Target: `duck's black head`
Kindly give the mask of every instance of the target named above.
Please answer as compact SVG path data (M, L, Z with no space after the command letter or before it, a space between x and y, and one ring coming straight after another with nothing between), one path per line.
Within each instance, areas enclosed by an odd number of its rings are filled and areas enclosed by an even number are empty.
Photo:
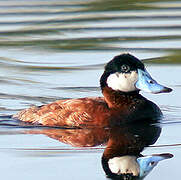
M130 92L142 90L148 92L155 93L170 92L173 90L157 83L149 74L146 70L144 64L138 59L132 55L128 54L122 54L114 57L111 61L106 64L104 72L102 76L101 77L100 82L102 90L106 87L112 88L113 90L117 91L126 92Z

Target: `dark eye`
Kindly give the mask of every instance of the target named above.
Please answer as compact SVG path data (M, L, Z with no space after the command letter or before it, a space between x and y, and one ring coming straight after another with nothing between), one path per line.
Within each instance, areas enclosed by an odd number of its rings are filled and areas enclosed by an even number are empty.
M151 163L150 161L150 165L154 165L156 163L152 161Z
M121 66L121 71L124 72L129 72L130 71L130 67L127 65L125 64Z

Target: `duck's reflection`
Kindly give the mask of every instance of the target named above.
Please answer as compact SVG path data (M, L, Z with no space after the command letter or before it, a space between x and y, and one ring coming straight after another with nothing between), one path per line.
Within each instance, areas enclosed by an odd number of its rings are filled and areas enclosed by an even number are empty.
M42 129L29 131L29 133L34 134L44 134L51 138L58 140L58 141L78 147L91 147L101 145L107 145L102 156L102 166L107 176L108 177L114 179L142 179L156 166L159 161L173 157L173 155L168 153L151 155L147 156L143 156L141 153L145 147L155 143L160 135L161 129L159 126L146 123L139 123L135 124L128 124L120 127L108 128L98 128L76 129Z
M156 154L147 156L143 156L141 153L145 147L155 143L160 135L161 129L159 126L147 124L137 124L125 126L122 128L117 128L111 129L109 139L105 150L102 157L102 165L105 172L108 177L114 179L142 179L156 166L159 161L173 157L173 155L168 153L160 154Z

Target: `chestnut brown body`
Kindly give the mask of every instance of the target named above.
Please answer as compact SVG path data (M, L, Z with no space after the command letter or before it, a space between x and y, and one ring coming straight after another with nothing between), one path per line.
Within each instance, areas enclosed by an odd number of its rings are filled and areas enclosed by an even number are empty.
M63 100L59 100L50 104L39 107L34 106L28 109L23 110L13 116L13 117L22 121L29 122L35 124L41 124L45 126L74 126L78 127L87 126L103 126L101 127L118 125L127 122L131 122L146 118L150 118L156 115L157 117L161 113L156 105L145 98L136 92L132 93L123 94L120 92L114 91L110 88L106 87L103 90L104 97L94 97L74 99Z

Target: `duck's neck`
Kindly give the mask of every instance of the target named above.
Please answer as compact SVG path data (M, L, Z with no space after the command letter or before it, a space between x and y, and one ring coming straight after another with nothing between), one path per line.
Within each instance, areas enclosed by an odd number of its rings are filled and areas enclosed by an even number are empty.
M132 104L132 102L137 100L141 97L142 97L139 93L138 91L130 92L127 93L119 91L116 91L108 87L104 87L103 89L102 87L102 92L104 96L105 100L107 103L110 109L111 108L117 108L121 107L125 105Z

